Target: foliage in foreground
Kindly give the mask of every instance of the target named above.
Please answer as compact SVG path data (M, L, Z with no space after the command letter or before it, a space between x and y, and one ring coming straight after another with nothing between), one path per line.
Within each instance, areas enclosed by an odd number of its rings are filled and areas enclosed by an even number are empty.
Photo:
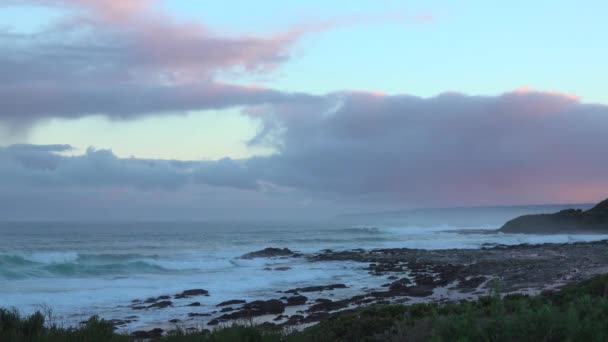
M386 305L366 308L336 316L299 332L272 331L249 325L237 325L221 328L214 331L194 332L174 331L163 337L161 341L233 341L238 342L291 341L564 341L608 341L608 275L602 275L569 287L559 292L546 292L538 296L508 295L502 298L496 293L473 302L464 302L447 304ZM0 341L133 341L132 337L114 333L110 323L92 316L81 328L60 328L52 324L45 324L45 316L38 312L30 316L22 317L15 310L0 309Z

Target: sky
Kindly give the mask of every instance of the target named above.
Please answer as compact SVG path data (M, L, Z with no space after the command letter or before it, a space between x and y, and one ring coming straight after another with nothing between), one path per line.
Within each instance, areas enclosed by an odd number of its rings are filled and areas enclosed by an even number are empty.
M608 67L608 46L602 43L608 29L606 1L500 1L286 1L90 0L0 0L0 219L170 219L299 218L324 217L351 212L433 207L592 202L608 197L608 158L601 157L608 148Z

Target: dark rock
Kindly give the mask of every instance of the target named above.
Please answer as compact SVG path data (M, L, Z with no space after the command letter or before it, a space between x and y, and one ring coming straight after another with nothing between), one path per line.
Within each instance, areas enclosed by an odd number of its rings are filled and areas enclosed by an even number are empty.
M244 259L263 258L283 256L293 256L295 252L293 252L287 248L274 248L271 247L261 250L244 254L240 258Z
M147 307L148 309L153 308L165 308L173 305L174 304L170 301L161 301L150 305Z
M287 303L286 305L289 306L302 305L306 303L308 299L307 297L300 295L296 296L289 297L286 299Z
M148 304L152 303L154 303L158 300L156 298L152 297L148 298L143 302Z
M276 271L286 271L291 269L291 267L285 266L281 267L277 267L273 269Z
M286 305L281 301L277 299L272 299L265 301L260 300L251 302L243 306L243 309L222 315L217 319L224 320L228 320L248 318L270 314L283 314Z
M244 300L228 300L230 301L225 301L218 304L217 305L218 307L232 305L240 304L244 304L247 302Z
M171 298L171 297L167 295L163 295L158 297L157 296L157 300L167 300Z
M190 297L195 296L209 296L209 292L207 290L201 289L189 289L191 290L186 290L181 293L174 296L175 299L181 299Z
M207 321L207 325L212 326L218 325L220 322L220 320L218 319L213 319L208 322Z
M332 285L320 286L312 286L308 287L291 289L283 292L287 293L291 293L296 294L300 292L318 292L337 289L347 288L348 287L344 284L330 284Z
M167 322L174 323L178 323L182 321L179 319L172 319Z
M191 303L185 306L195 307L193 306L201 306L201 303L199 302L194 302L192 303Z
M207 317L212 315L209 313L188 313L188 316L191 317Z
M220 312L230 312L235 310L234 308L230 307L225 307L221 309Z
M261 300L248 303L248 304L244 305L244 309L259 312L263 315L264 314L279 314L283 313L285 309L285 305L282 301L275 299L265 301L261 301Z
M288 318L288 320L283 324L288 325L297 325L303 323L304 319L304 316L300 315L293 315Z
M521 216L509 221L498 230L505 233L541 233L545 234L552 233L604 233L608 232L608 198L587 211L583 211L580 209L566 209L553 214L527 215Z
M127 324L132 322L132 321L127 319L123 320L119 319L112 319L108 321L111 324L116 327L119 326L123 326ZM88 321L84 321L79 323L84 324L82 323L86 324L87 322Z

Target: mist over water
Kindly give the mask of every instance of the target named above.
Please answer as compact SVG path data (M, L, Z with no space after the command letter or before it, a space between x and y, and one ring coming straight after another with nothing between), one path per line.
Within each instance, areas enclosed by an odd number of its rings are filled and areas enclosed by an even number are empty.
M194 308L184 306L195 300L174 300L175 307L158 310L135 311L128 307L131 300L175 294L187 289L202 288L210 291L211 296L200 299L203 311L210 311L219 302L231 299L249 300L279 298L277 291L303 286L345 283L351 288L336 291L336 298L350 296L368 288L379 287L386 279L369 275L363 268L368 265L349 262L307 262L304 258L239 260L241 254L269 247L286 247L298 252L311 253L327 249L381 248L400 247L432 249L455 248L478 248L487 243L507 244L587 241L608 238L604 235L525 235L490 232L496 225L468 227L482 230L471 234L461 234L450 230L458 227L447 225L426 226L374 225L327 221L323 222L142 222L107 223L92 222L48 223L0 222L0 307L14 306L23 312L30 312L44 305L51 307L64 323L73 324L94 314L110 319L137 315L140 319L128 329L148 324L166 323L168 319L184 316ZM277 271L276 267L290 267L285 271Z

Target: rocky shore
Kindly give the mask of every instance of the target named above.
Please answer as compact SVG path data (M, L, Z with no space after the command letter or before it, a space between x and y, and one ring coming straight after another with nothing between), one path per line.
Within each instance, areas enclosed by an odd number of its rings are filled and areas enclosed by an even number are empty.
M461 249L427 250L406 248L338 251L326 250L312 254L300 254L285 248L270 248L245 254L243 258L304 258L310 262L318 263L342 261L360 263L361 270L381 279L385 283L377 288L369 288L359 293L344 298L344 294L353 284L333 284L285 289L276 294L276 298L265 298L248 302L238 298L220 303L212 307L205 305L205 298L214 295L203 289L187 289L180 293L144 299L135 299L130 305L134 312L132 316L112 320L118 329L125 329L130 322L137 321L138 314L146 310L161 310L169 306L192 307L191 311L181 317L174 317L165 324L132 332L135 337L153 337L175 328L190 329L211 329L216 326L230 324L235 321L243 320L274 327L304 327L329 317L363 306L392 303L442 302L475 299L495 289L505 293L535 294L545 290L557 289L570 283L585 279L597 274L608 273L608 240L594 242L563 244L515 245L487 245L480 249Z

